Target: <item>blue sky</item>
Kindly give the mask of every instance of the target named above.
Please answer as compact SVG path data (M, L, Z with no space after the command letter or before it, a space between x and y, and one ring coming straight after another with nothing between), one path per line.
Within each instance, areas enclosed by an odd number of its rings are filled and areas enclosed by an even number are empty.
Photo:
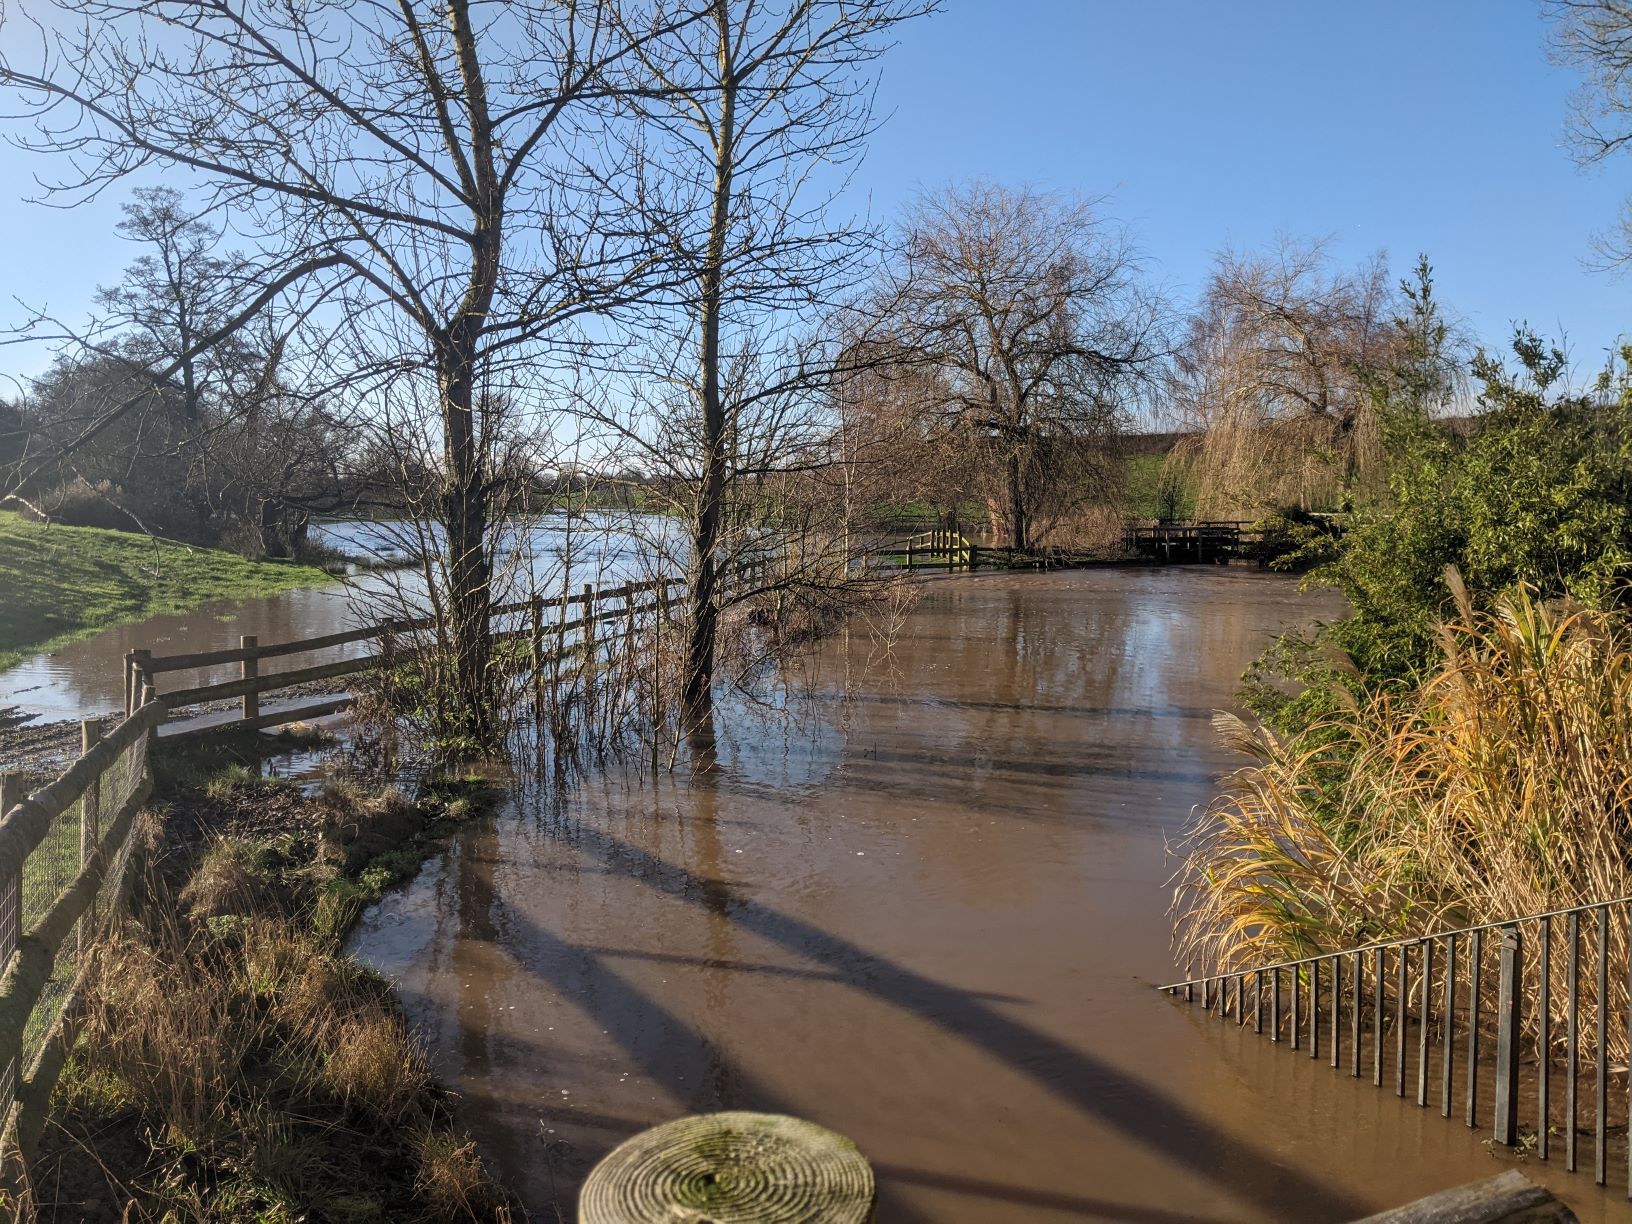
M1623 331L1632 336L1631 281L1588 269L1591 235L1612 223L1632 183L1632 158L1583 173L1563 145L1565 107L1576 78L1546 60L1543 19L1532 0L1394 0L1107 3L1096 0L948 0L945 13L906 28L884 64L879 106L889 115L854 183L859 201L884 220L918 189L973 175L1111 197L1108 211L1132 227L1155 275L1184 300L1197 291L1218 248L1265 246L1281 234L1332 238L1334 253L1351 262L1383 248L1402 272L1421 249L1436 263L1441 295L1486 342L1501 343L1516 319L1568 337L1576 363L1588 371ZM0 226L9 236L0 259L0 324L17 320L13 296L72 315L85 309L97 282L112 282L133 251L113 233L117 198L69 213L21 202L42 160L0 148ZM0 371L38 369L40 359L0 349Z

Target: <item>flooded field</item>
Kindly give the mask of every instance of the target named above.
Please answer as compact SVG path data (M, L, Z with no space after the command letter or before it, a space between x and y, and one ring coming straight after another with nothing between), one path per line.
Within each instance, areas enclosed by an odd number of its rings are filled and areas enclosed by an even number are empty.
M416 570L407 568L384 573L365 573L326 585L263 598L213 601L181 614L159 616L118 626L50 653L33 656L0 674L0 711L13 708L47 722L113 714L123 709L124 658L131 649L145 649L160 657L238 647L242 635L255 635L263 645L339 632L375 622L406 604L416 604L425 584ZM517 521L500 537L499 579L506 598L520 591L556 594L568 583L613 584L648 577L652 569L665 563L664 545L675 535L674 520L650 515L589 515L569 520L561 515ZM402 562L414 541L411 523L358 521L325 524L316 529L317 539L345 556ZM166 673L160 691L230 679L237 675L236 665ZM265 671L289 670L368 652L367 642L309 655L267 661Z
M365 920L354 949L396 981L487 1149L537 1213L571 1219L575 1186L598 1157L635 1130L689 1112L742 1107L802 1114L854 1137L880 1172L882 1221L1341 1220L1501 1169L1476 1133L1169 1000L1151 987L1170 976L1164 842L1234 762L1214 744L1209 719L1271 632L1336 611L1284 581L1245 570L1114 570L932 582L886 664L866 666L877 645L862 633L829 644L786 717L734 710L716 777L594 777L562 796L524 791L496 820L471 831ZM1577 1200L1592 1188L1557 1180Z

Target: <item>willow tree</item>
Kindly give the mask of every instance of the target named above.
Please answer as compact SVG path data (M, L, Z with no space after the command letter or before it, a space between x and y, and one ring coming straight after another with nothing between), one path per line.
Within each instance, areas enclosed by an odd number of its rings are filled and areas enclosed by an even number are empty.
M1066 199L1032 189L977 182L921 196L901 226L901 261L888 270L877 295L878 308L905 364L931 367L936 377L917 381L939 393L917 405L927 439L937 440L971 467L966 480L987 501L998 536L1014 549L1029 550L1058 520L1105 493L1106 459L1123 414L1160 369L1168 349L1164 304L1146 284L1128 234L1101 216L1097 201Z
M1287 241L1267 252L1220 254L1176 362L1168 397L1194 439L1177 456L1191 465L1199 514L1212 517L1234 517L1281 505L1324 510L1377 479L1381 454L1380 423L1374 389L1399 356L1398 306L1384 261L1375 258L1352 270L1334 266L1322 244Z
M605 414L625 446L639 449L639 465L679 494L688 526L686 639L681 719L689 731L706 735L711 723L722 611L753 592L738 580L752 555L787 554L785 528L774 507L793 479L830 464L825 389L835 365L811 331L838 297L864 279L877 236L869 227L837 214L837 198L873 127L871 66L885 51L889 34L901 23L934 7L934 0L698 0L697 19L642 47L641 61L657 88L638 108L646 160L640 203L644 224L668 252L674 291L648 303L622 411Z
M626 143L607 130L609 102L625 92L650 90L637 53L688 18L669 20L656 0L639 14L621 11L622 0L517 0L513 3L323 0L294 5L272 0L43 0L39 13L13 10L0 76L20 105L16 141L57 157L53 193L62 204L83 200L125 176L161 171L198 189L207 208L254 245L237 307L184 351L148 373L162 381L281 301L299 300L321 330L345 334L347 358L366 370L412 381L434 402L439 444L437 515L444 532L446 590L436 599L438 632L461 735L489 742L493 732L487 621L492 599L491 490L483 430L503 426L479 410L485 390L510 367L534 361L569 320L617 300L649 266L643 234L607 214ZM134 407L121 401L89 423L69 445L82 445Z

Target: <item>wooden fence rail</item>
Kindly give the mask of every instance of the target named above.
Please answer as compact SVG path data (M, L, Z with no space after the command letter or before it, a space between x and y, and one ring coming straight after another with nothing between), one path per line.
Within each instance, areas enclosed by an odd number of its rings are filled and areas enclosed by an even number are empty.
M134 873L129 862L135 818L151 791L148 745L168 711L144 685L138 708L104 736L94 719L83 724L84 752L61 777L30 795L24 795L17 774L0 777L0 1039L0 1139L8 1179L16 1190L23 1160L39 1136L53 1087L75 1038L80 986L93 944L120 908Z
M61 776L31 794L24 794L18 774L0 775L0 1174L13 1192L26 1182L26 1161L45 1121L50 1095L75 1039L80 987L92 948L121 908L134 872L129 863L135 818L152 790L148 751L162 724L202 703L238 697L240 717L170 733L201 734L230 729L258 729L337 712L352 704L344 693L292 708L262 711L261 697L294 686L356 675L398 659L403 636L429 627L429 620L400 620L266 646L246 635L237 648L163 656L139 649L126 657L126 716L104 735L95 719L83 724L83 753ZM592 637L596 622L621 625L632 637L639 616L668 614L675 578L501 604L493 608L495 640L529 640L534 669L567 656L580 647L566 636L577 631L583 644L611 643L621 634ZM380 642L379 651L277 672L263 671L261 661L364 643ZM238 678L157 692L156 677L174 672L234 665L241 669Z
M126 712L134 710L144 684L157 688L156 676L240 664L238 678L168 690L160 694L169 712L180 713L190 706L237 698L242 702L239 718L182 726L166 731L166 738L209 734L228 729L261 729L335 714L351 705L351 697L338 693L313 703L267 711L261 708L262 699L283 689L362 674L388 664L401 637L432 627L430 618L392 620L341 632L265 645L246 635L238 647L164 656L137 649L126 655ZM555 661L558 653L570 649L564 638L571 632L587 633L597 621L668 613L673 588L684 586L683 579L667 578L603 588L587 586L577 593L529 598L495 605L489 613L498 626L491 633L492 641L534 640L534 666ZM366 642L382 643L378 652L281 671L267 671L260 666L263 660L313 653ZM554 654L543 646L546 635L556 638ZM568 610L582 607L584 614L568 620ZM653 593L656 598L637 602L637 597ZM554 608L556 620L544 615Z
M428 619L391 621L330 634L265 645L248 635L235 648L162 656L138 649L126 656L126 715L104 735L96 719L82 725L82 754L61 776L31 794L24 794L18 774L0 775L0 1181L13 1194L27 1183L26 1161L47 1116L49 1098L76 1036L81 986L92 949L122 908L136 872L129 863L136 817L153 788L147 754L162 724L202 703L235 698L242 700L238 718L204 725L183 725L165 737L262 728L337 712L352 704L346 693L292 708L262 711L261 697L289 687L356 675L401 659L405 636L431 627ZM491 610L494 641L528 641L534 675L578 652L633 639L641 616L667 618L679 580L672 578L499 604ZM379 651L277 672L264 671L262 661L378 641ZM239 664L239 677L158 692L156 677L181 671L229 666ZM617 627L596 635L597 624ZM748 570L733 577L747 582Z

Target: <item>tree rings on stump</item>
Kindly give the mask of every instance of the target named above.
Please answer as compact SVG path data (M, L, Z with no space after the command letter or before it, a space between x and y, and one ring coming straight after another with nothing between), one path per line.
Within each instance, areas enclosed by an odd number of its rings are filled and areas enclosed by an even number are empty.
M684 1118L643 1132L620 1145L592 1170L579 1196L579 1224L862 1224L871 1219L875 1194L872 1169L851 1141L827 1129L794 1117L748 1112L725 1112Z

